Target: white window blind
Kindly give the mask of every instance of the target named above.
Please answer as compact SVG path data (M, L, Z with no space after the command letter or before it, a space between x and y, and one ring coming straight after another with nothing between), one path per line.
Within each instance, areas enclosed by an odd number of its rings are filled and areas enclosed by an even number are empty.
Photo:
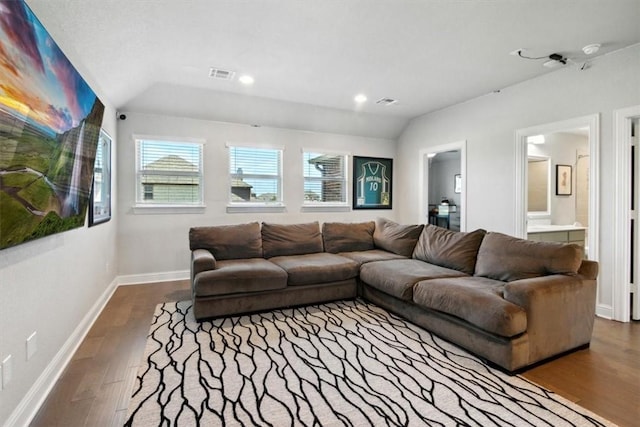
M201 205L203 201L202 188L203 175L202 170L202 160L203 144L190 142L146 140L138 139L136 143L137 159L137 203L151 205Z
M230 203L282 203L282 149L229 146L230 199Z
M310 152L304 151L303 156L304 192L304 203L309 205L318 204L346 204L347 200L346 187L347 189L346 155L315 152Z

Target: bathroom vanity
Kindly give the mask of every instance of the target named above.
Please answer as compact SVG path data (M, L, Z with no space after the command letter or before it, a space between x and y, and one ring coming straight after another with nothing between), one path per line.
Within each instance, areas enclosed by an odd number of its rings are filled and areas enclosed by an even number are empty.
M535 241L570 243L578 244L585 249L586 244L586 227L567 225L532 225L527 228L527 239Z

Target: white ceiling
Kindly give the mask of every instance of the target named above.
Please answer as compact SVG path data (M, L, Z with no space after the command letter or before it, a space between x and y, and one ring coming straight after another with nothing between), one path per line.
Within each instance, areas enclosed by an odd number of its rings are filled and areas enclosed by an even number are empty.
M508 54L521 47L531 56L546 56L556 52L581 62L586 59L580 48L591 43L601 43L600 55L640 42L640 0L492 0L272 0L26 0L36 15L79 69L116 108L133 107L142 95L161 100L164 89L184 87L186 93L196 90L213 97L234 94L297 103L317 107L388 116L404 120L492 92L551 71L541 65L545 60L529 61ZM207 77L211 65L255 76L254 86L246 87L235 81L220 81ZM382 96L397 99L397 105L380 106L373 103ZM365 93L370 100L358 108L352 99L358 93Z

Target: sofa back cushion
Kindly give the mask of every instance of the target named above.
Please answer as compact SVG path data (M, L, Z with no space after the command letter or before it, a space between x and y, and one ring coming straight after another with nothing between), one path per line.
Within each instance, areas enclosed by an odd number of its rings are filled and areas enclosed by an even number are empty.
M348 252L372 250L374 249L373 235L375 227L375 223L371 221L360 223L323 223L322 230L322 234L324 245L324 250L331 253Z
M554 274L576 275L581 264L582 258L582 249L579 245L547 242L537 242L521 239L495 232L488 232L482 241L478 254L475 271L475 275L510 282L516 280L531 278Z
M377 247L393 253L407 257L411 257L416 244L424 226L422 225L402 225L384 218L377 218L375 222L375 230L373 235L374 245Z
M189 234L190 250L201 249L205 249L210 251L217 260L241 259L248 258L261 258L263 254L262 242L259 223L253 221L252 223L235 225L219 226L194 227L190 229Z
M432 264L457 270L470 275L474 274L477 255L484 236L487 231L480 229L470 232L456 232L429 224L424 227L413 253L413 258L427 262Z
M262 240L264 257L269 258L277 256L294 255L300 255L312 253L323 252L323 246L322 237L320 231L319 222L315 222L302 224L278 224L262 223Z

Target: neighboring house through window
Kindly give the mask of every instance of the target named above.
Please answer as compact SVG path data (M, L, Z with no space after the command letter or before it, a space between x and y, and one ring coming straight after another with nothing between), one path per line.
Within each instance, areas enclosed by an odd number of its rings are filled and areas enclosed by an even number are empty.
M202 160L203 144L199 142L173 141L149 139L136 139L137 163L137 204L172 206L203 205L202 183L203 179L202 166Z
M322 205L341 205L347 203L347 195L346 191L347 187L346 154L336 154L308 151L303 151L304 197L304 204L311 205L317 204Z
M248 146L235 146L229 145L230 203L281 204L283 200L282 195L282 149L254 147Z

